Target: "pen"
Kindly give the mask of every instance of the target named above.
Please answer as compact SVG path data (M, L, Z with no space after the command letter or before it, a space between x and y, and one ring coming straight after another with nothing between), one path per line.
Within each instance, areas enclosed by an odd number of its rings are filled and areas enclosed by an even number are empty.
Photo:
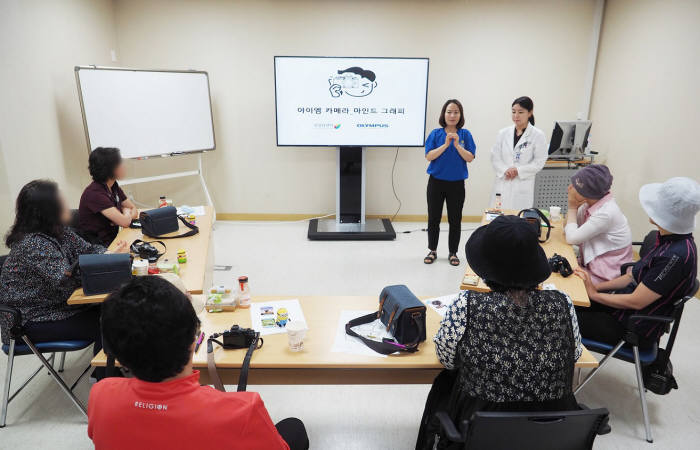
M195 349L195 353L197 352L203 340L205 335L202 331L197 341Z

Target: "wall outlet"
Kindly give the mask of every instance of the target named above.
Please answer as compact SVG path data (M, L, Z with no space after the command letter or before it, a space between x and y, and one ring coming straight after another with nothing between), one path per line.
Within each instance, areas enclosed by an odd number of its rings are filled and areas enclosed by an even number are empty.
M112 49L110 50L111 60L113 62L117 62L117 57L116 50Z

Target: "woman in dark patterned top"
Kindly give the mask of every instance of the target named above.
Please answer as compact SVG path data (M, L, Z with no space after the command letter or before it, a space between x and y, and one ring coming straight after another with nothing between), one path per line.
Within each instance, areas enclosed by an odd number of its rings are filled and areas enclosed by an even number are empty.
M466 257L471 268L491 288L491 292L462 291L449 309L434 340L438 357L446 369L436 378L427 401L416 449L431 448L439 440L440 428L434 418L434 412L441 410L447 411L456 423L470 419L475 411L550 411L579 409L572 392L573 366L581 353L580 337L574 307L568 295L556 290L539 290L537 286L551 274L546 255L538 243L537 234L530 223L516 216L501 216L474 232L466 245ZM444 440L435 448L451 448Z
M653 183L642 186L639 193L640 204L659 231L655 245L628 273L612 280L596 284L585 271L577 270L576 274L584 280L591 303L591 308L576 308L584 337L614 345L621 341L628 327L632 327L640 336L640 347L653 346L663 334L666 324L649 321L627 323L631 315L652 315L669 316L673 309L673 301L693 293L694 285L697 275L697 248L692 233L696 226L695 218L700 209L700 184L690 178L674 177L663 183Z
M55 181L36 180L28 183L21 190L17 198L15 222L6 237L6 244L11 250L0 271L0 303L19 309L22 315L22 322L29 338L36 342L71 339L93 340L95 354L101 347L99 324L99 308L86 306L69 306L66 302L74 290L80 286L80 279L72 274L80 254L103 253L107 250L103 246L89 244L67 227L70 220L70 213ZM9 340L7 316L0 314L0 325L2 329L2 343L7 344ZM126 244L122 242L115 251L126 251Z

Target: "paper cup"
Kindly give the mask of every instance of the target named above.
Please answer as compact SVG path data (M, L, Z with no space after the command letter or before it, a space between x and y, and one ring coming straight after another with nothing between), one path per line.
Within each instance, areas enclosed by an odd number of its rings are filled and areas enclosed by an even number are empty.
M292 321L287 323L285 327L287 332L289 347L291 351L296 352L303 350L303 342L307 329L304 323L296 321Z
M561 207L557 206L550 206L549 210L550 214L550 219L553 220L559 220L561 217Z

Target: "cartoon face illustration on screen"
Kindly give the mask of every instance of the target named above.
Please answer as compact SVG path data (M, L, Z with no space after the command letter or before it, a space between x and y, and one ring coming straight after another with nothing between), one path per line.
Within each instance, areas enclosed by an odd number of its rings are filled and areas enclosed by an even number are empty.
M350 67L344 70L339 70L329 78L329 82L330 86L329 90L332 97L337 98L344 94L355 97L363 97L372 93L377 84L375 73L369 70L365 70L360 67Z

